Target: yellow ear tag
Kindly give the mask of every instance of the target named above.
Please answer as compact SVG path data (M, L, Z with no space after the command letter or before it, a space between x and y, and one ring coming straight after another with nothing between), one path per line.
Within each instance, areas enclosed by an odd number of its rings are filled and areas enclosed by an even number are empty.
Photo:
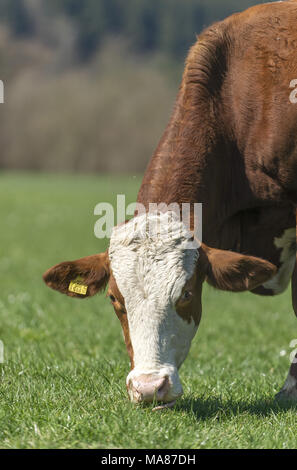
M68 290L71 292L82 295L86 295L87 294L88 286L81 284L80 279L78 278L70 282Z

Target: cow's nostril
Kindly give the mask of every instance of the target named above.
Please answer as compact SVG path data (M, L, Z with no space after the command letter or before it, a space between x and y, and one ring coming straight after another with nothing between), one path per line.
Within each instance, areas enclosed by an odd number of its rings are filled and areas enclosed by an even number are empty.
M163 382L159 387L157 391L157 394L166 396L165 395L168 391L169 385L169 381L167 376L163 378Z
M141 375L143 376L136 377L129 382L130 388L131 393L133 397L133 401L142 402L151 402L155 400L162 401L166 396L170 388L168 376L162 377L158 377L147 375Z

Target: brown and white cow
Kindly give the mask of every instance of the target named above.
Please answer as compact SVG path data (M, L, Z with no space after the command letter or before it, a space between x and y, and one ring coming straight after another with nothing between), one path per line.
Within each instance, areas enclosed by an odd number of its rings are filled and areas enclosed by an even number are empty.
M108 286L108 294L121 323L131 363L131 370L127 378L128 393L133 402L156 401L171 404L182 392L178 371L188 352L201 318L201 293L204 280L219 289L237 292L248 290L259 295L274 295L284 291L292 277L293 307L297 315L296 222L297 184L297 105L290 101L291 84L297 77L297 1L287 1L256 6L212 26L204 31L189 52L181 85L171 119L147 169L138 196L138 202L148 208L149 203L203 203L203 242L198 250L187 250L188 228L176 218L165 213L135 215L134 221L114 228L107 252L71 262L63 262L44 273L45 282L54 289L73 297L83 298L94 295ZM297 400L297 364L293 362L286 383L278 396ZM155 218L161 227L165 220L171 235L167 236L158 230L152 235L146 231L147 223ZM78 277L86 287L85 295L69 291L69 284Z

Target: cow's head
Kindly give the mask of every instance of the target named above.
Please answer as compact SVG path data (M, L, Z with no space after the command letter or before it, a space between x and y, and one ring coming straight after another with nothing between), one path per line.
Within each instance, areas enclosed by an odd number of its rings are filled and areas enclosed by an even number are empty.
M202 284L205 279L213 286L219 289L237 292L253 289L270 279L275 273L275 266L261 259L231 252L210 248L203 244L197 249L189 249L189 233L184 224L168 214L142 215L125 224L114 229L107 252L70 262L64 262L48 270L44 275L44 279L48 286L72 297L85 298L94 295L108 286L107 292L122 326L131 364L131 370L127 377L127 389L132 402L150 402L154 400L169 404L182 394L182 387L179 379L178 370L187 355L201 318L201 300Z

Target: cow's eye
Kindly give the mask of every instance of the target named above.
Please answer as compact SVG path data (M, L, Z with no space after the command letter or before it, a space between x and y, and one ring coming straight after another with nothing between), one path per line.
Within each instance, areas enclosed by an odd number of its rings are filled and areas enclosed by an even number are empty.
M116 298L112 295L109 296L109 297L112 303L114 303L116 300Z
M192 297L193 295L191 291L185 290L183 294L182 295L181 300L184 301L189 301Z

